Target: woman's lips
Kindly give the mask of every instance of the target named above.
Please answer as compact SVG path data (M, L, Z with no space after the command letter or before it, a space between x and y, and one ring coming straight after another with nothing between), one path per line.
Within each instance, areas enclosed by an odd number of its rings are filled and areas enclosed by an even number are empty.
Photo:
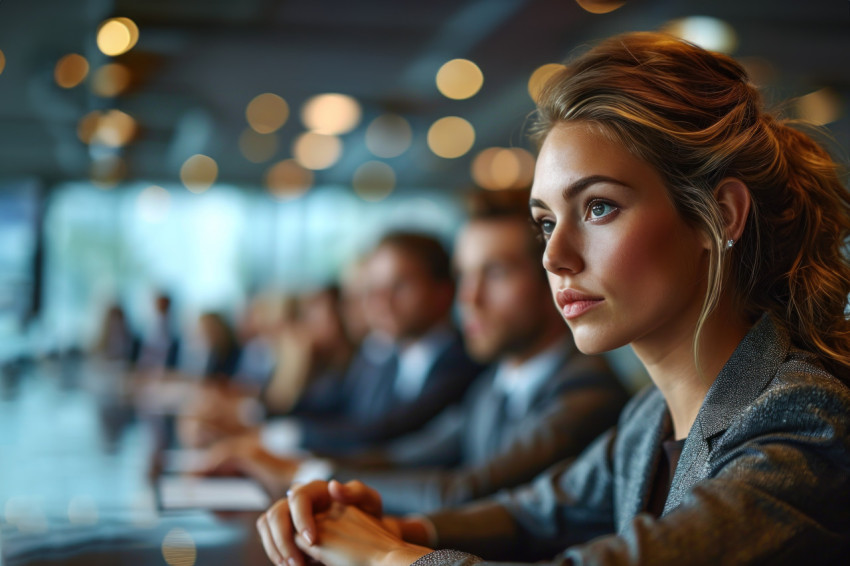
M557 304L561 310L565 319L571 319L579 316L601 303L604 299L598 297L594 297L571 289L562 289L557 292L555 298Z

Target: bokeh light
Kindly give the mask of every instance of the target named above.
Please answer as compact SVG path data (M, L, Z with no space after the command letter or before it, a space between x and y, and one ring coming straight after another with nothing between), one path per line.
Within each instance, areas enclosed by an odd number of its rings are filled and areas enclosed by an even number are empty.
M136 135L138 128L136 121L129 115L117 109L112 109L104 112L93 111L82 117L78 123L77 132L79 139L85 144L103 145L108 147L117 148L127 145Z
M137 211L139 216L143 221L154 224L163 222L167 218L170 208L171 198L170 194L164 187L153 185L142 190L137 198Z
M507 148L491 147L480 152L473 161L471 167L471 174L477 185L486 189L496 190L514 188L525 188L531 185L533 179L535 160L531 153L521 148Z
M484 76L479 67L473 62L466 59L454 59L442 65L436 76L437 89L447 98L459 100L472 97L482 88Z
M704 16L692 16L674 20L663 26L661 30L695 44L707 50L730 54L736 49L738 41L736 32L729 24L716 18Z
M6 63L6 59L4 54L2 50L0 50L0 74L2 74L5 68Z
M93 141L93 143L100 143L109 147L122 147L128 144L135 136L137 129L136 121L129 115L119 110L113 109L107 111L100 117Z
M338 135L346 133L352 130L359 124L362 113L360 105L355 99L347 95L335 93L328 93L311 97L303 106L301 114L302 121L306 128L316 133L328 135Z
M197 556L197 551L195 543L191 535L185 529L177 527L170 530L165 536L161 547L164 561L171 566L194 566Z
M117 56L127 52L134 47L138 40L139 35L138 28L134 22L128 18L122 17L108 19L100 25L97 34L97 44L102 53L109 56Z
M412 139L412 129L406 118L393 114L384 114L374 119L366 129L365 142L369 151L378 157L387 158L397 157L402 154L410 147Z
M289 104L281 97L272 93L264 93L257 96L250 101L246 109L246 118L248 123L257 133L264 134L268 134L276 131L285 124L289 116Z
M475 139L475 132L473 126L465 119L455 116L449 116L437 120L429 129L427 136L428 145L432 152L441 157L448 158L457 158L467 153L473 146Z
M253 128L246 128L239 137L238 143L240 151L247 160L253 163L262 163L267 161L273 157L278 148L278 137L274 134L263 134L257 133Z
M58 86L68 89L75 87L81 83L87 76L90 68L89 64L85 57L75 53L71 53L60 58L54 69L54 78Z
M114 97L125 91L129 86L131 82L131 72L125 65L118 63L111 63L101 66L94 74L92 80L92 91L99 96L104 97Z
M314 175L312 171L303 167L293 159L289 159L278 162L268 169L265 178L265 185L269 192L277 198L284 200L296 198L306 192L313 185Z
M586 11L595 14L604 14L609 13L618 9L626 3L625 0L576 0L577 4Z
M190 191L196 193L202 193L209 189L218 177L218 167L216 161L210 157L202 154L197 154L188 158L181 167L180 172L180 178L186 188Z
M802 120L814 125L820 126L828 124L837 120L841 117L842 111L842 100L839 94L834 90L830 88L824 88L808 94L795 100L795 104L798 117Z
M363 199L369 201L374 202L379 201L385 198L392 192L395 187L396 179L395 173L392 167L385 163L377 161L369 161L359 166L355 172L353 177L352 184L354 192Z
M531 75L528 82L528 92L532 99L536 103L544 87L549 79L557 73L567 69L563 64L551 63L538 67Z
M296 138L292 152L296 161L304 167L314 170L322 170L330 167L338 161L342 152L342 142L338 137L331 135L325 135L314 132L305 132Z

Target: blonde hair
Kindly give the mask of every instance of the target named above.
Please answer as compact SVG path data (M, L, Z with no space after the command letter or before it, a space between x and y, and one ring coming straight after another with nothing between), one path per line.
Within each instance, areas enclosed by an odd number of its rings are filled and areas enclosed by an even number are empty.
M846 379L850 358L850 331L845 310L850 289L850 264L843 250L850 234L850 198L839 177L838 167L825 150L808 136L764 111L761 96L739 64L725 55L710 52L671 36L655 33L630 33L608 39L577 59L547 83L539 99L532 135L539 145L554 125L564 121L584 121L598 126L603 133L658 170L677 209L688 222L701 228L711 239L707 289L694 340L694 356L702 328L727 285L733 285L739 306L753 320L766 311L788 331L795 345L816 353L831 370ZM748 188L753 202L743 233L732 249L726 250L723 217L713 191L726 176L740 179Z

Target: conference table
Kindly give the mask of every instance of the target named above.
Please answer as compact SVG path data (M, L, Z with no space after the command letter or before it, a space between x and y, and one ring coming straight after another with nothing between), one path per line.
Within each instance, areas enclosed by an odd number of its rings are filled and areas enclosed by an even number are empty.
M5 566L64 564L108 565L167 564L178 566L230 564L269 565L254 525L259 511L218 512L205 509L163 510L157 488L157 461L173 438L173 413L141 403L120 364L87 360L77 355L5 365L0 373L0 565Z

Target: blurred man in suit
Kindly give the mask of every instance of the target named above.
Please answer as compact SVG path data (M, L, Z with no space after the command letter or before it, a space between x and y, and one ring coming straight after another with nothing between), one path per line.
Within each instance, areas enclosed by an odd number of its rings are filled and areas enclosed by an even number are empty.
M460 232L455 249L455 263L459 276L458 305L467 347L475 359L492 363L466 396L463 405L447 409L421 430L348 458L285 460L260 453L212 454L213 465L228 464L257 477L274 495L282 492L294 478L299 481L320 476L362 480L380 492L386 509L395 513L427 511L477 498L527 481L558 460L576 454L596 436L612 425L628 396L603 360L578 353L564 323L553 304L541 262L541 248L528 223L527 191L477 194L470 202L470 220Z
M483 368L466 354L459 332L449 322L455 288L449 256L438 240L426 235L395 231L383 237L370 255L368 263L368 293L365 307L370 331L338 388L329 392L333 399L324 399L321 405L332 409L275 419L262 426L258 433L230 440L226 445L239 450L262 448L269 453L285 455L301 450L327 455L344 455L418 429L446 407L461 400L466 390Z

